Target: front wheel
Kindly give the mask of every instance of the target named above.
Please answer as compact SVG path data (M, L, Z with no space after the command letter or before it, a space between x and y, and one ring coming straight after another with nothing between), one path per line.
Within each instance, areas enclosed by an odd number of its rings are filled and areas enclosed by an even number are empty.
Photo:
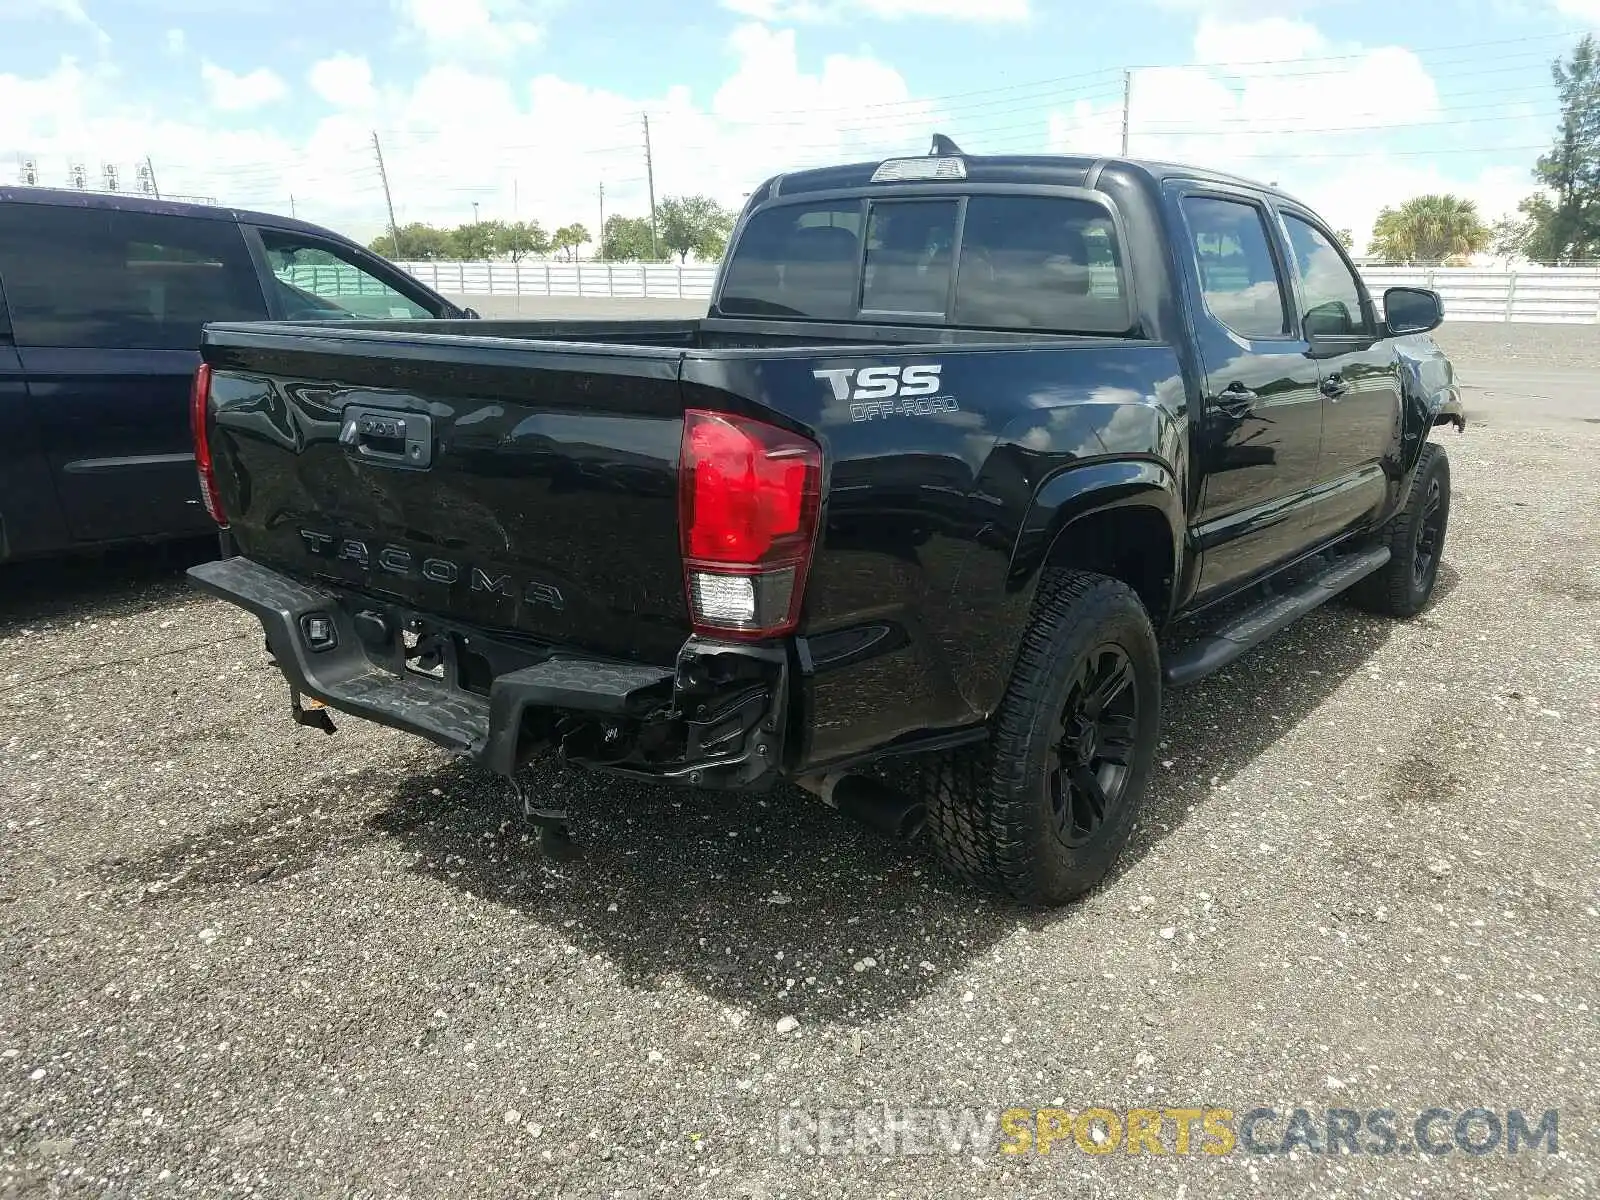
M1413 617L1429 603L1436 585L1450 514L1451 481L1448 457L1442 446L1429 442L1423 447L1404 506L1378 533L1378 544L1388 546L1392 555L1387 565L1355 586L1350 593L1354 603L1368 611L1401 618Z
M924 786L929 830L940 859L961 877L1029 904L1060 905L1086 892L1103 878L1130 837L1151 772L1159 731L1161 684L1159 652L1148 617L1136 595L1120 581L1088 572L1068 571L1053 575L1042 585L1034 616L986 745L936 757L925 765Z

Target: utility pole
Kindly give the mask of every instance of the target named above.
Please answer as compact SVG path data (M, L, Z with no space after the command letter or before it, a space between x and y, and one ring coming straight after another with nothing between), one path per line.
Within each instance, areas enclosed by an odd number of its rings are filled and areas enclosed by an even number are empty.
M605 193L603 181L599 185L599 211L600 217L599 232L597 236L599 251L603 255L604 243L605 207Z
M643 121L649 198L652 241L652 259L659 256L657 237L657 221L655 197L653 182L653 162L648 117L648 113L643 113Z
M1129 154L1132 69L1124 69L1124 84L1121 135L1121 155L1126 158Z
M377 131L372 131L372 141L386 201L390 223L391 236L396 260L402 259L402 252L398 236L398 230L390 188Z
M472 201L472 206L474 215L473 220L475 225L480 223L479 214L479 202L475 201Z
M290 193L291 217L297 217L296 201L294 195Z
M147 154L145 161L147 176L150 182L151 188L155 199L159 200L161 196L158 184L156 178L151 157Z

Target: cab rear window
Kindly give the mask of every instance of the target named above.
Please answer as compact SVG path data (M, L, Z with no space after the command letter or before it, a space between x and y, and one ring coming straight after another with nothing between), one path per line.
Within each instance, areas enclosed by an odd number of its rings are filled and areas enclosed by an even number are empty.
M1124 333L1133 322L1125 269L1111 214L1097 203L1068 197L1000 194L955 198L813 202L766 209L752 217L733 251L718 308L726 316L925 322L987 328L1100 333Z

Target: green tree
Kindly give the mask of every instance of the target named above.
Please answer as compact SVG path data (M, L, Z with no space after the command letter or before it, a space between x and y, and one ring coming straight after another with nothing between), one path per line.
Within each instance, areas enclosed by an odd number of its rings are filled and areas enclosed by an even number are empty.
M449 235L454 257L464 261L486 261L495 254L498 241L502 238L503 223L490 220L464 224L451 231Z
M403 226L398 230L400 249L398 257L409 261L445 259L451 257L452 249L449 232L421 222L414 222ZM375 253L388 257L396 257L394 238L390 233L383 233L368 246Z
M653 261L660 257L653 251L650 223L648 217L630 217L615 214L606 218L600 246L600 258L617 261Z
M552 238L552 246L566 261L571 261L576 257L578 249L591 239L586 227L580 223L573 223L557 229Z
M499 223L495 248L498 253L503 254L515 264L528 255L542 255L548 253L551 247L550 239L538 220Z
M1532 222L1506 215L1491 225L1489 249L1491 253L1507 262L1525 255L1532 232Z
M714 261L722 257L736 217L709 197L698 195L686 197L670 197L663 200L657 211L661 245L679 255L683 263L691 252L701 259Z
M1523 253L1538 262L1567 263L1600 255L1600 50L1591 34L1580 39L1568 61L1556 60L1552 65L1552 77L1560 99L1561 117L1552 151L1540 157L1533 172L1543 190L1524 200L1519 207L1530 226Z
M1415 197L1398 208L1383 208L1375 223L1370 245L1373 251L1386 261L1400 263L1438 263L1450 258L1474 254L1486 248L1490 240L1490 232L1481 219L1473 202L1450 194L1433 194Z
M1348 250L1354 250L1354 238L1353 231L1348 228L1342 228L1336 231L1336 236L1341 244Z

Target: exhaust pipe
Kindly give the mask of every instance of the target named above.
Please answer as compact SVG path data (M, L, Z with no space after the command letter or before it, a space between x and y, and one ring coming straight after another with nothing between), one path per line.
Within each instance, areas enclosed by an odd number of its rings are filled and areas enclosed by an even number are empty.
M875 778L857 773L840 772L816 776L806 776L798 780L799 785L842 813L896 840L914 841L922 833L926 818L926 809L921 801L887 785Z

